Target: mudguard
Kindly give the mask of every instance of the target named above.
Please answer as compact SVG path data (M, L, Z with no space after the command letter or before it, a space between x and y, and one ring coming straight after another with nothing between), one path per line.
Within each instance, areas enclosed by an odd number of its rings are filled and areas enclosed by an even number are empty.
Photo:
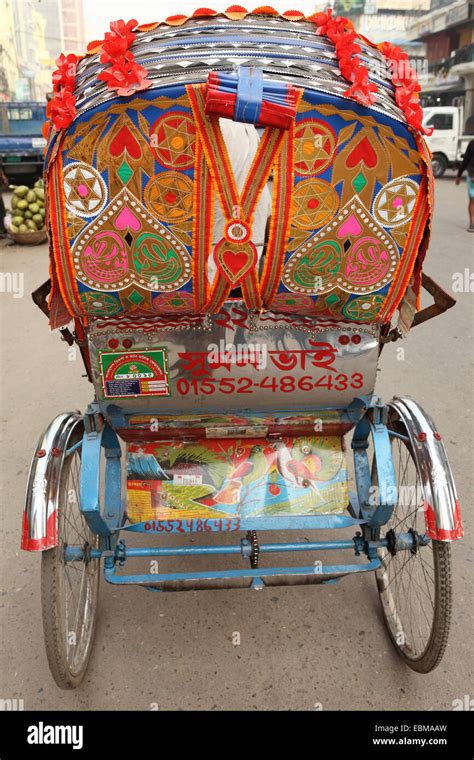
M21 548L28 551L43 551L55 547L58 542L58 528L57 524L58 510L57 500L59 480L68 445L77 426L81 426L81 438L82 434L83 419L81 414L77 412L69 412L57 416L48 426L40 438L34 454L29 474L22 525Z
M442 439L433 421L413 399L400 395L389 402L388 407L396 411L406 427L413 453L419 466L425 498L424 507L427 535L432 539L445 542L449 542L463 537L464 533L461 519L459 503L452 474L447 455Z

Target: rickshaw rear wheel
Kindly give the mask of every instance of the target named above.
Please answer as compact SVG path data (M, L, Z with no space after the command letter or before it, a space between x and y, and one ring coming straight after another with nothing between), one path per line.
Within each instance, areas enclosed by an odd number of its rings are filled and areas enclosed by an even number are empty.
M382 563L376 574L377 584L386 626L393 644L407 666L418 673L428 673L438 666L446 650L450 629L452 601L451 549L449 543L431 539L427 545L419 545L414 551L406 550L392 553L387 549L380 549L378 553ZM410 444L408 432L405 423L395 409L391 408L389 414L388 429L405 438L392 436L392 453L397 486L397 502L390 520L384 527L388 532L412 532L416 536L425 534L424 499L422 465L416 452ZM446 477L453 477L448 470Z
M58 516L58 545L42 553L41 580L42 616L46 652L50 670L57 685L63 689L73 689L79 686L85 675L92 648L95 633L100 572L100 560L89 558L88 549L98 547L98 537L91 532L84 517L80 511L80 486L81 452L80 447L65 455L52 496L56 501ZM83 422L79 420L64 446L65 453L81 441L83 433ZM65 562L64 553L67 545L82 546L85 557L80 561Z

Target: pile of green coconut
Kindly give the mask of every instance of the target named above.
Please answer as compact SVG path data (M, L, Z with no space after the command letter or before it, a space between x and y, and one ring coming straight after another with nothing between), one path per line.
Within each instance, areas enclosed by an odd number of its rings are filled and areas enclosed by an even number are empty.
M44 190L43 179L38 179L32 188L22 185L11 185L9 189L13 190L13 195L11 201L11 217L10 232L15 233L23 233L44 231L45 225Z

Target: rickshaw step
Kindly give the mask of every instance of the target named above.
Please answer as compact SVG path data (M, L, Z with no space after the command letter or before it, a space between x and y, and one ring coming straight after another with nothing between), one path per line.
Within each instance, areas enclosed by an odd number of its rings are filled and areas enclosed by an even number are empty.
M115 567L106 563L104 567L104 576L106 581L115 585L136 585L159 591L174 591L246 588L262 589L266 587L322 584L334 581L349 574L375 571L380 565L380 559L374 559L364 564L290 567L200 571L201 572L133 575L119 575L115 573Z

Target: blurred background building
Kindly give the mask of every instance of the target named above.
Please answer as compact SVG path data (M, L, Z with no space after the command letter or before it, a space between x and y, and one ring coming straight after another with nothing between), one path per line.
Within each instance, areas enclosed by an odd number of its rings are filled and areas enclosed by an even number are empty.
M73 52L83 52L85 48L84 17L82 0L0 0L0 101L43 101L51 88L51 73L55 66L55 60L62 51Z
M425 105L456 105L463 102L465 119L474 120L474 0L432 0L429 12L414 20L408 31L411 41L422 41L426 46L427 73L422 81Z
M430 10L430 0L334 0L334 11L340 15L350 18L358 32L374 42L388 41L401 47L409 53L411 65L415 67L420 78L424 75L427 69L426 52L426 45L424 41L413 36L410 31L413 25ZM328 3L322 3L321 8Z
M422 42L412 39L407 32L415 20L430 10L430 0L335 0L334 9L336 13L351 18L358 32L376 42L388 41L402 46L422 57L424 53L424 46Z

